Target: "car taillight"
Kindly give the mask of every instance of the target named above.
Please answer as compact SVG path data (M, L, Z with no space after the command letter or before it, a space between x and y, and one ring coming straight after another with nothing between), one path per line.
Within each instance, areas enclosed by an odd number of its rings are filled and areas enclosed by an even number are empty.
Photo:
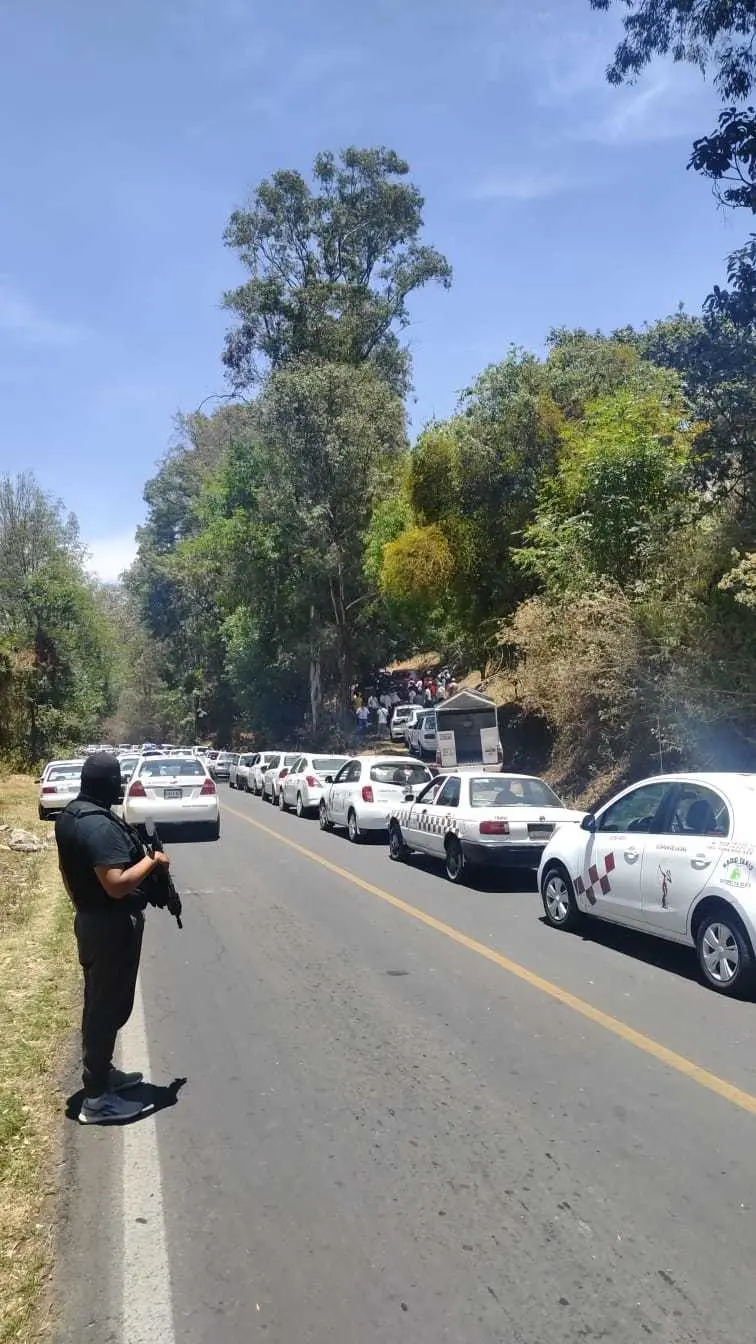
M201 796L216 795L216 786L214 782L211 778L207 777L204 781L201 788L200 793Z
M492 835L501 834L506 835L510 833L510 829L508 821L504 820L489 820L480 822L479 829L480 834Z
M311 775L307 775L306 778L307 787L314 788L318 787L318 782L316 778Z
M136 779L129 784L128 795L130 798L137 797L141 798L146 797L144 786L140 780Z
M43 786L42 791L43 794L56 793L57 791L57 786L53 785L46 785L48 786Z
M367 803L373 803L374 799L372 786L368 785L362 787L362 799Z

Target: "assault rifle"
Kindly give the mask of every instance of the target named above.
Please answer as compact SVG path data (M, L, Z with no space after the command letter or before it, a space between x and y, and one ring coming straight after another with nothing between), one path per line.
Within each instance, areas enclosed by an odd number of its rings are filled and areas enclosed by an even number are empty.
M181 898L174 884L168 868L161 864L153 870L143 888L146 892L148 903L158 908L165 908L175 917L179 930L183 927L181 918L182 910ZM149 817L144 824L148 848L151 855L158 851L162 852L163 848L154 820Z

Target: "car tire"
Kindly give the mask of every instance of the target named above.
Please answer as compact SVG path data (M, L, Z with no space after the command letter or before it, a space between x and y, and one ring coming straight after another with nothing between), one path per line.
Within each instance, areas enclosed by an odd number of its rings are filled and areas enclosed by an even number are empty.
M47 815L45 811L40 804L38 806L38 816L41 821L47 820Z
M553 864L545 869L541 883L541 894L546 920L554 928L568 930L577 928L581 920L581 914L578 908L572 881L564 868L559 864Z
M388 838L389 846L389 855L392 860L398 862L403 862L408 858L410 852L403 839L400 826L396 821L392 821L389 826Z
M220 817L215 823L208 824L207 832L208 838L211 840L216 841L220 839L220 833L221 829L220 822Z
M455 836L448 836L445 845L445 870L448 880L455 885L463 885L467 879L467 866L463 850L459 839Z
M280 811L287 811L287 805L285 801L283 788L279 790L278 804Z
M709 913L702 918L696 933L696 947L700 971L706 985L721 994L735 997L753 994L756 983L756 964L750 940L738 916L725 902L712 908Z
M350 809L347 819L347 831L350 842L354 844L359 844L362 840L362 836L354 809Z
M321 831L330 831L332 828L332 824L328 817L326 805L324 801L321 801L319 808L319 823Z
M297 817L301 819L303 816L305 811L304 807L301 793L298 792L296 802L296 808L295 808Z

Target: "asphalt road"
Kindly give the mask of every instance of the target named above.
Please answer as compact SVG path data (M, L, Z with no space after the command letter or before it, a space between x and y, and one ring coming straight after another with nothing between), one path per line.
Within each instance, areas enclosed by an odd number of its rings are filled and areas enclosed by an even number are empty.
M186 899L183 933L161 914L149 915L141 995L158 1113L123 1131L67 1126L66 1194L57 1289L61 1343L179 1344L445 1344L683 1341L754 1341L756 1214L756 1006L721 999L699 985L687 953L607 929L585 937L553 932L541 921L539 897L494 880L478 890L456 890L429 864L394 865L382 845L357 846L223 786L223 836L219 843L172 845L173 874Z

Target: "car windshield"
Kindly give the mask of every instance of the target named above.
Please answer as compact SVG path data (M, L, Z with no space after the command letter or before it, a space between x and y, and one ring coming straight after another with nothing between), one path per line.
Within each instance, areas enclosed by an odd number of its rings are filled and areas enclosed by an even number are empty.
M335 773L345 764L348 758L336 758L312 757L312 767L316 772Z
M371 780L378 783L400 787L415 787L431 779L430 771L425 767L419 764L384 761L371 766L370 775Z
M80 763L77 765L63 765L50 768L46 776L46 780L52 782L69 781L79 781L81 774L82 767Z
M471 778L470 785L470 802L472 807L501 807L505 806L562 807L561 801L545 782L537 778L505 777L498 775Z
M162 758L144 762L139 774L144 778L187 777L205 777L205 770L200 762L189 758Z

